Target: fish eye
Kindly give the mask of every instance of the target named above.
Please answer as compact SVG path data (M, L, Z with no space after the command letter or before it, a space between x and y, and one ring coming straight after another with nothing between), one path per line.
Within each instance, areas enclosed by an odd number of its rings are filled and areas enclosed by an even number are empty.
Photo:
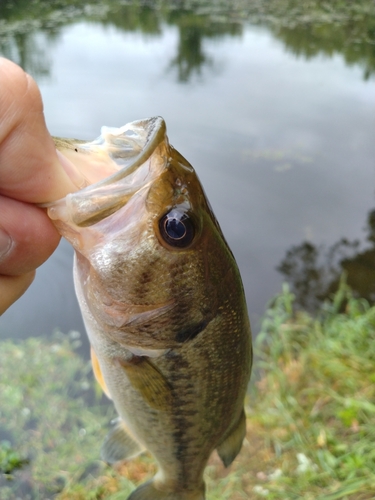
M172 246L182 248L189 246L194 238L195 232L193 222L186 212L177 209L173 209L162 217L159 222L159 227L160 233L165 242Z

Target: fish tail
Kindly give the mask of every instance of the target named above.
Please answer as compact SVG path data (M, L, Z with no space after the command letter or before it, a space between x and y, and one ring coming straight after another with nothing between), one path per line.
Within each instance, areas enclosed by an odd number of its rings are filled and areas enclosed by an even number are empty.
M171 492L162 491L156 488L154 484L153 479L143 484L136 489L128 498L128 500L205 500L205 494L204 492L205 488L204 483L201 489L193 492L189 491L181 492L177 491Z

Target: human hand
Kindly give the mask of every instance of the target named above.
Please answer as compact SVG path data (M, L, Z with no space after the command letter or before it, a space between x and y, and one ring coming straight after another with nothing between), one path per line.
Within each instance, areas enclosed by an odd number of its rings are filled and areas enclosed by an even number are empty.
M52 139L46 127L43 112L43 106L39 90L34 80L19 67L6 59L0 58L0 315L23 294L33 280L36 270L53 252L58 244L60 237L44 210L34 205L59 199L69 193L77 190L81 182L80 175L72 164L57 153Z

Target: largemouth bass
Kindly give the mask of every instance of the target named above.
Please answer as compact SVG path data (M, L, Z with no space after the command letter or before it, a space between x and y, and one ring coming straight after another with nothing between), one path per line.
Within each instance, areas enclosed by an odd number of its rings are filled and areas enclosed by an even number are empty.
M229 466L240 451L246 430L244 399L250 375L252 354L250 328L243 288L238 268L209 204L194 169L167 141L165 122L160 117L134 122L118 129L103 128L101 136L91 143L56 138L56 147L81 170L87 181L85 188L48 205L48 213L61 233L75 248L74 274L76 291L92 349L92 363L96 378L108 397L112 399L119 416L119 423L108 435L102 448L102 458L109 463L131 458L146 449L155 457L159 468L156 476L133 492L128 500L201 500L205 498L204 470L211 453L216 449L225 466Z

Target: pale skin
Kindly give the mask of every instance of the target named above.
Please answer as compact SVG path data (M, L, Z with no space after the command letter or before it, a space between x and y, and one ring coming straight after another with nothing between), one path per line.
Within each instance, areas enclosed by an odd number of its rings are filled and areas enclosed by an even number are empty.
M0 315L6 311L26 290L33 281L36 268L46 261L58 245L60 237L44 210L35 205L64 197L67 193L76 191L82 180L80 175L72 164L57 152L52 139L46 127L41 96L35 81L18 66L6 59L0 57Z

